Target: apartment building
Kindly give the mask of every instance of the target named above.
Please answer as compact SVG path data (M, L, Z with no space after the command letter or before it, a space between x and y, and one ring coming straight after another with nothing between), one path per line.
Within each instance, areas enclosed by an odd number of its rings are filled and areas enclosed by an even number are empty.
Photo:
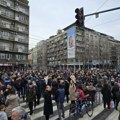
M24 69L24 65L25 67L28 63L28 57L29 39L29 8L28 1L26 0L0 0L0 68L15 69L19 68L20 69Z
M116 66L120 65L120 52L119 54L120 46L120 41L116 40L111 36L104 34L88 28L78 28L75 24L71 24L71 25L58 32L59 33L55 35L46 40L47 42L47 66L52 67L64 69L71 68L78 69L85 67L87 68L92 67L99 67L101 66L108 67L112 65Z
M39 42L36 47L37 47L37 65L39 69L44 69L44 71L47 67L47 53L46 55L47 51L47 47L46 42L47 41L43 40Z

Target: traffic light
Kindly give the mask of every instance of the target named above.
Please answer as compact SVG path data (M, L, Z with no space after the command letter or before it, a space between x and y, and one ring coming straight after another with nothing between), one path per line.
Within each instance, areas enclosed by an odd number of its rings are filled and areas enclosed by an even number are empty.
M80 8L77 8L75 10L76 16L74 17L78 20L76 20L76 25L80 27L84 27L84 12L83 7L79 9Z

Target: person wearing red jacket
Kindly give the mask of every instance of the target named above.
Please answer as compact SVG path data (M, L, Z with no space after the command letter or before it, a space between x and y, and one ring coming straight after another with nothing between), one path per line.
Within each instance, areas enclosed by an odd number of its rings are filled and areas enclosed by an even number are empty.
M76 90L76 96L75 94L76 98L77 102L76 100L77 107L81 108L79 109L77 109L77 113L79 113L81 117L83 117L82 108L82 104L83 106L82 101L84 100L90 95L88 94L85 95L84 90L83 92L82 86L83 85L79 84Z
M88 94L85 95L84 91L83 90L81 83L80 86L79 84L76 90L76 94L78 94L76 96L77 100L83 101L85 99L90 95Z

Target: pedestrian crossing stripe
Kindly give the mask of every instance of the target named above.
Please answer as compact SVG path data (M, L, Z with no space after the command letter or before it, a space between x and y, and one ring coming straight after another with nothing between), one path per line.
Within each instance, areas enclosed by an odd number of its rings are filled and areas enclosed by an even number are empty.
M44 107L44 99L42 97L40 101L40 105L37 105L35 110L34 110L34 113L33 113L32 118L33 120L45 120L45 118L43 113L44 110L43 110L43 107ZM92 117L88 117L88 115L86 114L83 116L83 118L80 118L80 120L92 120L96 116L99 114L103 111L103 105L102 104L97 106L97 107L94 108L93 116ZM58 118L57 107L56 104L54 100L52 102L53 103L53 115L50 116L50 120L56 120ZM66 102L64 103L64 109L65 109L65 119L64 120L69 120L69 105L70 103L68 103ZM108 116L108 118L106 120L113 120L113 119L116 120L118 119L118 114L120 114L114 110L114 113L115 113L117 119L114 119L115 118L115 116L113 117L110 115L110 116ZM28 106L27 107L25 102L21 102L21 104L20 105L25 108L26 111L28 113L29 112L29 109ZM110 118L113 118L113 119L110 119ZM73 119L72 120L73 120Z

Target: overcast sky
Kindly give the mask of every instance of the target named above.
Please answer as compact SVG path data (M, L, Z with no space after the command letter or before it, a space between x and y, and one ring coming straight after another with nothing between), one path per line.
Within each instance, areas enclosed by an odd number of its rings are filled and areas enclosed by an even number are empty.
M79 8L84 7L84 14L86 15L95 12L109 9L113 8L120 7L120 0L29 0L30 12L30 36L29 34L30 40L29 47L31 48L35 46L40 40L43 40L48 38L51 36L56 34L58 29L62 29L76 21L75 16L75 8ZM100 32L113 36L115 39L120 40L120 10L117 10L106 13L100 14L98 18L95 18L95 16L86 17L85 20L85 26L89 28L93 29L99 32Z

